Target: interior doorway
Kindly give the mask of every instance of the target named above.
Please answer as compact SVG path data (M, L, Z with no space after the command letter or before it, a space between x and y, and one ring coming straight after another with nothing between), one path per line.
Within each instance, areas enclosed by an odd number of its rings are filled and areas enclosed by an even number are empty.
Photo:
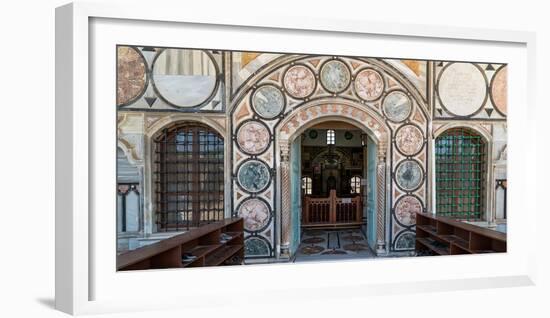
M374 255L369 247L369 219L374 220L374 188L375 176L368 173L375 173L376 148L366 133L354 125L341 121L327 121L315 125L307 129L292 142L290 154L291 160L291 199L293 212L291 217L292 231L291 250L296 251L296 255L359 255L369 257ZM374 152L374 156L369 156L369 152ZM369 158L375 159L369 163Z

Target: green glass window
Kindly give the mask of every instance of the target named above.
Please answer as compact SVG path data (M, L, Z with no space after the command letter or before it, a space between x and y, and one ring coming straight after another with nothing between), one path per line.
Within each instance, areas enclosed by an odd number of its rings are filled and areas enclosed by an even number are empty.
M436 165L436 214L451 217L458 219L477 220L482 218L484 214L485 169L486 163L485 144L481 136L473 131L465 128L455 128L446 131L436 139L435 147Z

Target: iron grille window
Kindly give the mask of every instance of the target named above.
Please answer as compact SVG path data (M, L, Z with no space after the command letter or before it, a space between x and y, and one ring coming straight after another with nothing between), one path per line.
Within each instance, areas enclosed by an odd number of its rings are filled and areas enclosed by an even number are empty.
M437 138L435 144L436 166L436 210L437 214L459 219L478 220L483 217L484 205L484 190L486 157L485 156L485 144L481 136L470 130L462 128L455 128L447 131Z
M327 145L334 145L335 143L335 130L330 129L326 131L327 141Z
M359 176L355 176L351 178L350 183L351 189L351 193L358 194L360 193L361 189L361 179Z
M183 123L163 130L160 136L155 139L155 181L157 224L158 230L168 231L173 230L177 231L199 226L223 219L224 215L224 142L221 136L211 128L205 125L196 123Z

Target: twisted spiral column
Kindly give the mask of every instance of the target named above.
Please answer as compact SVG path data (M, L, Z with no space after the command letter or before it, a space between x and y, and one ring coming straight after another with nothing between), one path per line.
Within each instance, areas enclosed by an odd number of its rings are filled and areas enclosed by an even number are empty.
M281 256L289 256L290 232L291 200L290 187L291 189L290 174L290 145L288 141L280 143L280 149L281 159L280 163L281 183Z
M386 186L386 156L385 151L378 151L377 176L377 254L382 254L386 252L385 229Z

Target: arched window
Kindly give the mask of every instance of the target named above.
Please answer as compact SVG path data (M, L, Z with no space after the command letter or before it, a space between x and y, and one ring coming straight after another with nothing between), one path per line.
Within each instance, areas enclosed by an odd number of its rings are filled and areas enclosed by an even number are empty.
M302 178L302 189L304 194L308 195L312 194L312 178L307 176Z
M155 184L157 222L158 230L181 230L199 226L224 218L224 142L222 137L213 129L203 124L191 122L184 122L167 128L155 139L154 156L154 172L156 177Z
M359 176L355 176L350 179L350 185L351 193L354 194L359 194L361 191L361 179Z
M486 147L482 137L477 133L467 128L454 128L446 131L437 138L435 144L436 168L436 214L460 219L477 220L484 216L484 208L486 172Z

